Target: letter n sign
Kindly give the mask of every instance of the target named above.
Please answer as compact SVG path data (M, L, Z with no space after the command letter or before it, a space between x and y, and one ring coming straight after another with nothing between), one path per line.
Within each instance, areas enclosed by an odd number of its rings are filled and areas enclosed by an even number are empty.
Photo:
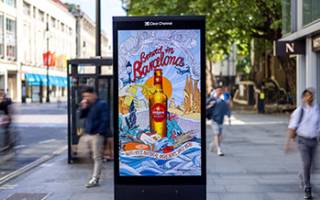
M304 40L300 40L298 41L294 41L290 42L284 41L286 42L281 41L277 41L275 44L274 49L275 50L274 54L277 56L283 56L299 54L305 54L305 42Z
M287 43L285 44L286 48L286 52L287 54L291 54L295 52L295 43L291 42L289 43Z

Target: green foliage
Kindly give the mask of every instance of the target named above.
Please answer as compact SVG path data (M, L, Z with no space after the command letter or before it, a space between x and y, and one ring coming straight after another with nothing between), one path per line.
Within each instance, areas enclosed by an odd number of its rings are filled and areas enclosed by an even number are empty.
M281 36L281 0L131 0L129 15L133 16L164 15L199 15L206 16L206 52L209 59L214 61L221 60L225 54L229 54L231 45L236 43L238 48L238 54L241 56L245 56L249 54L250 48L250 42L252 38L259 38L271 41L279 39Z
M250 73L252 69L252 67L250 62L250 58L251 57L248 56L244 57L240 59L239 60L236 67L237 67L237 72L241 72L243 74L248 74L246 75L250 74Z

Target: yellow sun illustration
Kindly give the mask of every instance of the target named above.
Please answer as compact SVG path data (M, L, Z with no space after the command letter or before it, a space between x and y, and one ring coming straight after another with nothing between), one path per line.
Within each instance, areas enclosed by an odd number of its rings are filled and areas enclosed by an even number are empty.
M152 76L146 81L143 87L148 90L150 91L148 92L143 92L144 95L146 99L149 99L149 96L153 94L156 91L152 88L154 88L154 76ZM162 80L163 90L166 95L168 99L172 96L172 87L171 83L167 78L163 77L162 76Z

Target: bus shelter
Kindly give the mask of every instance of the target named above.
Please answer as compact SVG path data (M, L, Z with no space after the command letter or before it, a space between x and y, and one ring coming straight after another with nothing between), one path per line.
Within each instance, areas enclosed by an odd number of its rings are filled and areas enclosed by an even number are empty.
M93 58L91 59L76 59L68 60L68 93L69 91L68 100L68 164L73 163L78 157L78 146L80 139L82 135L81 128L81 123L83 123L80 118L80 111L79 104L82 100L81 93L82 89L87 86L90 86L94 88L99 98L106 101L108 103L109 109L110 129L113 130L113 111L112 107L113 97L113 69L112 65L113 63L112 58Z

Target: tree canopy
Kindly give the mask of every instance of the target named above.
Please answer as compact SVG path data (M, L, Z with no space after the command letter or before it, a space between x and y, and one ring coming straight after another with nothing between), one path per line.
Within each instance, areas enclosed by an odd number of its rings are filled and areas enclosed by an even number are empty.
M210 60L221 60L225 55L230 53L230 48L232 44L236 43L238 48L238 53L241 55L248 55L251 38L259 38L271 41L278 40L281 36L281 0L131 0L129 7L129 15L133 16L152 15L199 15L206 16L206 47L207 55Z

